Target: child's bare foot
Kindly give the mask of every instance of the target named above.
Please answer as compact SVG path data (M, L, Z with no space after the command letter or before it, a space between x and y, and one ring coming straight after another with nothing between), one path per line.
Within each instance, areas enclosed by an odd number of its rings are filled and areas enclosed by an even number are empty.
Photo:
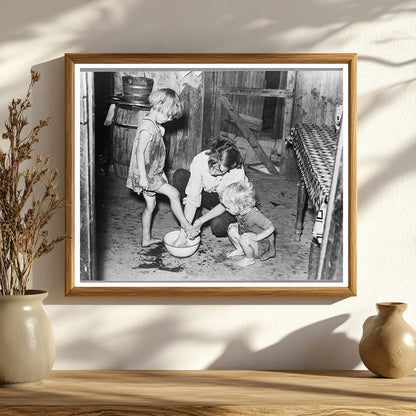
M146 247L150 246L154 244L158 244L162 242L160 239L152 238L149 240L145 240L143 239L142 243L142 247Z
M178 247L180 246L184 246L186 242L187 236L184 230L181 229L178 238L173 242L173 246Z
M235 263L234 266L242 268L245 267L255 264L256 261L255 258L247 258L247 257Z
M196 228L195 228L191 225L190 225L185 228L186 235L189 239L193 240L196 236L197 237L200 232L200 230Z
M238 256L240 256L244 255L244 252L240 249L236 249L232 251L225 256L228 258Z

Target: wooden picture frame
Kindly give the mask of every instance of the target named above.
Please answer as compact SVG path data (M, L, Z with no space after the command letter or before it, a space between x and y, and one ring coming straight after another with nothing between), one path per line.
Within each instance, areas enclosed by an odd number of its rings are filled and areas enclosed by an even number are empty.
M356 295L356 54L72 54L65 54L66 111L66 233L71 237L66 243L66 278L65 291L67 296L331 296L344 297ZM167 163L171 169L189 168L193 156L208 149L214 138L225 137L233 142L245 159L244 167L247 177L263 191L260 209L277 216L276 257L263 262L255 261L259 268L237 268L234 259L225 258L225 252L232 247L228 239L214 238L209 228L204 229L197 257L177 258L170 256L162 245L155 250L140 247L140 212L143 206L141 197L124 187L129 160L118 161L120 145L130 155L135 129L129 139L118 140L116 129L137 128L114 118L122 113L123 119L131 115L149 111L147 92L133 84L138 78L155 80L153 89L168 87L179 93L185 108L183 117L166 128ZM121 231L121 238L133 239L134 243L128 252L121 248L113 229L129 223L129 231ZM163 205L152 225L171 224L169 205ZM330 171L326 192L319 171L321 167ZM306 210L313 233L302 228ZM120 213L128 195L130 211ZM316 140L308 151L305 144L311 139ZM128 272L123 271L126 262L130 262ZM211 244L212 253L208 250L204 244ZM115 188L115 196L106 193ZM264 150L271 142L274 148ZM153 258L150 266L146 258Z

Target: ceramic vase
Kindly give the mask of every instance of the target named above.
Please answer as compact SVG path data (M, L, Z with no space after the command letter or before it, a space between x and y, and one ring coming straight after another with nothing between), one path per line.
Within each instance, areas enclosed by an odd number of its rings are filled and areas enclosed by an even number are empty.
M405 376L411 372L416 366L416 331L403 319L403 313L407 308L407 304L403 303L377 303L378 315L369 317L363 324L363 334L359 346L360 357L367 368L374 373L379 376L390 378L400 378Z
M43 300L47 297L48 293L44 291L28 290L25 295L10 295L0 296L0 386L7 387L22 386L40 384L43 378L47 376L52 368L55 358L55 344L51 324L43 308Z

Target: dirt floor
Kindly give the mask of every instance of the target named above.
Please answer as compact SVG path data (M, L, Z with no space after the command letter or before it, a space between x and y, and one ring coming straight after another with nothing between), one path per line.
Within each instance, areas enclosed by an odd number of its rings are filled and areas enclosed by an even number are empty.
M250 169L246 171L256 190L260 210L274 223L277 231L276 246L276 257L264 262L258 261L253 265L243 269L237 269L233 266L235 261L226 258L226 254L233 249L228 239L213 236L209 226L202 229L200 247L194 255L188 258L177 258L170 255L162 244L141 248L141 215L144 204L144 199L125 187L125 179L117 178L110 168L109 175L97 176L96 187L97 252L98 280L120 282L124 281L157 282L205 282L209 281L250 282L307 281L308 258L312 231L312 215L310 211L306 211L303 237L301 242L294 242L293 236L296 212L297 192L297 183ZM167 202L158 196L158 205L153 224L153 237L162 239L165 233L179 228Z

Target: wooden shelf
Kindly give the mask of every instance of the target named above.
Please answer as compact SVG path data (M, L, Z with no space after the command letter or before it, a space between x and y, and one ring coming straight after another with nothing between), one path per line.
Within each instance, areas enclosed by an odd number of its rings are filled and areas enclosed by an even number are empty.
M0 389L0 415L20 415L90 415L141 415L152 416L191 415L206 416L217 415L260 416L264 415L309 416L341 415L346 416L381 415L392 416L416 415L416 372L403 379L389 379L379 378L366 371L157 371L53 371L40 386Z

